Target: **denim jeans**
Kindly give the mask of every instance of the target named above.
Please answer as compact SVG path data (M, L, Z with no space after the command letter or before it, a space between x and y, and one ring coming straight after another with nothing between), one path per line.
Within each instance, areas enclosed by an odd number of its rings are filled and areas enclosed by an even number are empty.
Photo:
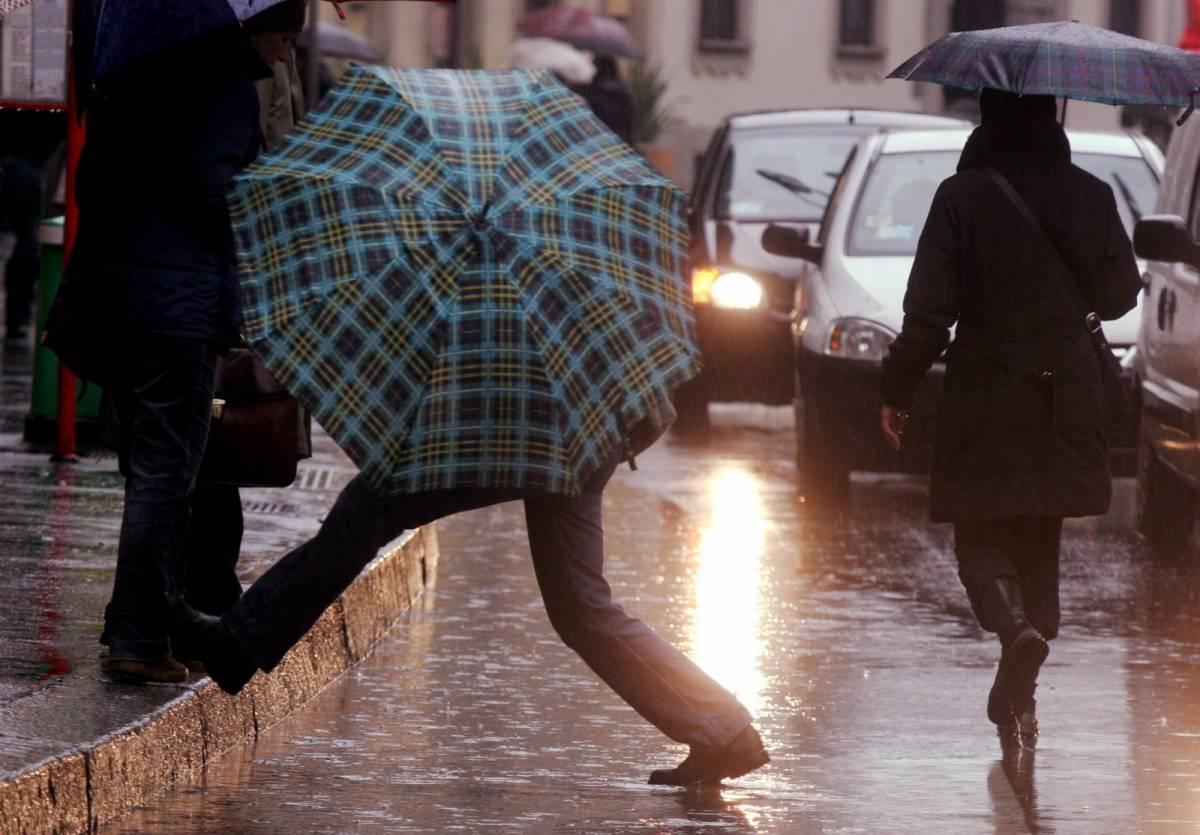
M112 394L121 421L120 468L125 478L125 500L112 598L106 610L104 633L113 659L156 659L170 654L170 615L165 596L182 592L184 568L182 550L189 519L189 502L207 439L215 374L216 349L202 342L185 340L143 340L125 356L124 380Z
M1062 519L1055 517L1009 517L1001 519L955 523L954 529L959 575L981 627L989 631L996 631L983 615L982 596L989 583L1001 576L1016 579L1021 588L1028 620L1048 640L1057 637L1060 620L1059 583L1059 553Z
M384 545L405 531L455 513L523 498L534 569L551 623L564 642L578 653L590 668L646 719L675 741L705 747L724 746L752 721L749 713L735 698L682 653L616 604L603 574L602 492L617 463L616 456L591 478L580 497L490 489L456 489L404 495L380 495L359 475L343 490L316 537L288 554L252 585L223 620L261 669L272 670Z

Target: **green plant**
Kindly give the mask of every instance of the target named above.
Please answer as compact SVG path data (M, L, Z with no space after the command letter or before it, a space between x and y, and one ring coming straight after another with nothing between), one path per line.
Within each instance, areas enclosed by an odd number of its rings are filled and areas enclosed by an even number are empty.
M667 83L658 67L635 64L632 69L629 80L634 109L634 134L635 142L643 144L654 142L663 132L681 124L682 120L676 110L665 101Z

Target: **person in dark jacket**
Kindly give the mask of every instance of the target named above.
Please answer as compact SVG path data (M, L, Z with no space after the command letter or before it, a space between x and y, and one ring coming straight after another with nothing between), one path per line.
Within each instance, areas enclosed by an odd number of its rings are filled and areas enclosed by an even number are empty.
M256 79L271 75L239 29L231 27L133 62L100 83L88 100L88 137L78 172L79 236L71 268L94 288L105 304L93 313L109 327L104 353L121 427L119 461L127 485L113 592L105 614L104 640L110 647L106 668L110 674L138 681L186 681L187 671L172 655L166 594L177 594L183 583L182 545L189 521L189 504L209 428L216 357L236 339L241 317L235 258L224 194L232 176L258 154L260 139Z
M597 117L624 141L631 144L634 142L634 104L629 86L620 75L616 61L613 56L601 54L595 57L596 74L589 83L578 88L578 93L583 97Z
M238 485L200 481L195 487L190 500L191 520L182 548L187 603L202 612L219 615L230 609L243 593L237 570L244 529L244 519ZM279 143L303 113L303 98L295 62L295 47L306 18L307 0L287 0L248 19L243 27L258 55L270 69L272 76L256 80L255 89L258 100L260 151L266 152ZM175 634L172 638L175 655L193 671L203 672L203 666L183 636ZM305 458L311 455L307 419L297 457Z
M0 225L6 224L15 237L15 244L5 267L5 338L11 341L24 339L31 319L33 292L40 268L40 248L37 235L44 210L47 161L64 141L67 126L64 113L0 108Z
M998 634L1003 652L988 700L988 718L1002 728L1036 734L1034 693L1038 671L1059 628L1059 541L1063 518L1103 514L1109 507L1111 488L1100 365L1075 299L1025 219L984 168L997 169L1028 204L1067 264L1089 308L1105 320L1118 318L1135 305L1141 283L1131 247L1109 186L1071 163L1068 139L1055 119L1055 99L985 90L981 98L982 122L964 147L957 173L939 186L921 235L904 302L904 325L883 363L881 426L886 437L898 449L917 383L949 344L930 486L932 521L953 523L960 577L981 627ZM957 324L954 342L950 344L950 327Z

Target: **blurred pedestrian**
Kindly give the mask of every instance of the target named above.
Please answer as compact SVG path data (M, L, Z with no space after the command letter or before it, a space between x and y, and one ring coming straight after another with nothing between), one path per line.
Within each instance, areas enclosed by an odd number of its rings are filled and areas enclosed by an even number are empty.
M79 238L71 266L98 304L87 314L106 324L103 344L94 345L106 366L98 375L108 381L121 425L119 462L127 484L115 578L102 638L110 647L105 669L112 675L136 681L180 682L188 673L173 655L165 593L179 594L184 582L182 551L189 520L189 504L209 428L217 355L236 341L241 317L236 264L224 194L232 176L259 152L259 113L254 81L271 75L239 27L228 27L128 63L98 84L88 103L88 137L78 172Z
M231 608L243 592L236 569L240 554L244 524L239 488L236 484L201 481L196 486L190 499L191 519L183 548L186 601L199 611L219 615ZM255 84L258 102L260 151L267 151L278 144L304 113L303 91L296 64L296 44L305 23L307 0L286 0L246 20L244 27L256 52L271 71L271 77L258 79ZM174 654L194 671L204 671L183 636L174 636ZM302 445L296 454L302 458L311 455L306 419L305 431L301 432Z
M634 141L634 107L631 89L626 81L621 77L616 60L612 55L598 54L594 59L596 72L591 81L577 89L599 119L623 140L631 145Z
M40 269L40 250L37 234L44 213L47 161L64 141L67 122L63 113L0 108L0 228L6 225L15 238L15 244L5 266L5 339L12 342L24 339L31 323L34 289Z
M1142 282L1109 185L1071 164L1068 138L1055 118L1055 98L984 90L980 100L982 122L965 145L956 173L939 186L921 236L904 301L905 321L883 364L881 424L891 446L899 448L916 385L949 344L930 486L931 519L953 523L959 574L980 625L1000 637L1001 657L988 701L988 717L1006 734L1017 728L1027 740L1037 734L1035 690L1038 672L1059 629L1059 543L1063 518L1103 514L1108 509L1111 492L1102 371L1076 296L1103 319L1115 319L1134 307ZM1008 184L1046 233L1047 244L1006 189ZM1057 268L1048 246L1056 247L1071 274ZM951 345L950 327L958 325Z

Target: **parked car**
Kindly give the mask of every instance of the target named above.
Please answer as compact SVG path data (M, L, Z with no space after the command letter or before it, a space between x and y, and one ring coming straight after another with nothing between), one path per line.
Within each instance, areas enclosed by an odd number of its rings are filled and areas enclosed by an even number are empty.
M808 226L774 224L763 241L773 251L791 251L807 263L797 284L793 320L797 462L800 479L810 492L845 493L851 470L925 471L930 463L936 402L941 390L942 365L938 362L919 387L903 449L897 454L885 445L878 425L881 361L902 325L902 302L918 241L935 192L942 180L953 174L969 130L879 132L859 141L835 186L817 237L811 239ZM1074 163L1112 185L1122 219L1131 232L1136 218L1156 203L1163 156L1151 142L1129 133L1068 131ZM1127 369L1132 363L1140 316L1136 310L1105 327L1108 337ZM1132 451L1132 428L1125 428L1126 442Z
M760 239L768 223L779 221L810 225L815 233L832 188L852 147L863 136L884 127L895 129L965 126L962 120L924 114L857 109L808 109L732 115L716 130L701 163L689 206L693 241L689 269L700 344L704 359L704 373L680 392L676 401L682 428L705 426L709 401L748 401L779 405L791 402L793 386L790 332L790 313L799 267L794 260L774 256L762 250Z
M1194 546L1197 540L1197 498L1200 488L1200 224L1200 120L1192 119L1174 131L1168 150L1163 185L1154 215L1141 218L1134 231L1135 254L1147 260L1141 327L1134 370L1137 385L1134 407L1138 419L1136 508L1139 528L1153 543Z

